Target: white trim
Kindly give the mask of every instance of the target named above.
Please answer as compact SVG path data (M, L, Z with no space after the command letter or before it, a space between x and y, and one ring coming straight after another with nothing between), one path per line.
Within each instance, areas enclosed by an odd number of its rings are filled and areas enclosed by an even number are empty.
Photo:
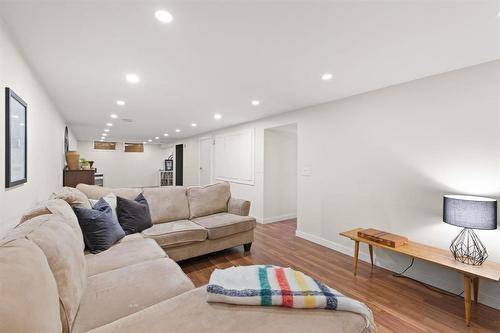
M296 229L296 236L303 239L307 240L325 247L347 255L353 257L354 248L350 246L345 246L312 234L307 233ZM414 270L412 278L451 292L457 292L444 287L450 285L449 281L430 276L421 270L420 271ZM500 310L500 298L492 296L488 293L482 292L480 288L479 293L479 303L487 305ZM386 269L390 271L395 272L398 268L392 266L379 260L378 261L375 255L374 260L374 265ZM368 263L370 262L369 254L359 251L359 259ZM429 283L429 277L433 279L433 283ZM446 269L443 266L442 269Z
M263 224L278 222L295 218L297 218L297 214L295 213L289 213L291 214L287 214L271 217L269 217L263 218L262 223L265 223Z

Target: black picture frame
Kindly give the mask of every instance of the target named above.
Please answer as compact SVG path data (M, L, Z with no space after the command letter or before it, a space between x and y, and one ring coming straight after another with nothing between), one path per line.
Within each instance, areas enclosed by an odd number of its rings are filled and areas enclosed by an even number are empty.
M6 178L5 187L9 188L20 185L27 182L27 112L27 103L21 98L11 89L7 87L5 89L5 131L6 135L5 140L5 162L6 160L5 171ZM19 154L13 154L13 145L17 145L19 147L24 147L24 155L21 148L20 150L22 157ZM18 173L17 177L12 171L13 165L22 168ZM24 130L13 131L13 126L24 127ZM20 160L23 157L24 161ZM21 114L19 116L19 110ZM14 137L15 135L19 137Z
M173 171L173 161L172 159L168 159L166 160L165 161L165 170L168 171Z

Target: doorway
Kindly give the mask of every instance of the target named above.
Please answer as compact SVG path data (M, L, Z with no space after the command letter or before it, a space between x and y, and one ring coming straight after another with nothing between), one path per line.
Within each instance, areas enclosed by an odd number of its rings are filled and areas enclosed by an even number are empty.
M204 138L200 138L199 143L199 183L201 186L211 184L212 182L212 157L213 139L210 137L206 137Z
M297 124L286 125L270 128L264 130L264 211L263 222L268 223L289 220L293 220L297 218L297 166L298 162L297 151L297 141L298 137Z

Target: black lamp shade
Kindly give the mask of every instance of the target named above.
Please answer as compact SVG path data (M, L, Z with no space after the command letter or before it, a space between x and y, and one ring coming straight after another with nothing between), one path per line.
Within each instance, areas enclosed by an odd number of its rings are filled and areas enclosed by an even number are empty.
M497 229L497 201L493 199L481 197L457 195L445 195L443 205L443 221L449 224L465 228L473 229L492 230Z

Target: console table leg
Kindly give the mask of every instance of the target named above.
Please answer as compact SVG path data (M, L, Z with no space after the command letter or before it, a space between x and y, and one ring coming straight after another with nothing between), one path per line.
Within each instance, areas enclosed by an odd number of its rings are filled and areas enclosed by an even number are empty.
M476 304L478 303L478 299L479 281L479 277L474 277L472 281L473 283L474 301L475 305Z
M355 241L354 258L354 276L358 275L357 274L358 265L359 247L359 241Z
M373 247L370 243L369 246L369 251L371 263L372 269L373 267Z
M472 282L470 277L464 275L464 292L465 312L465 321L468 327L470 325L471 303L471 284Z

